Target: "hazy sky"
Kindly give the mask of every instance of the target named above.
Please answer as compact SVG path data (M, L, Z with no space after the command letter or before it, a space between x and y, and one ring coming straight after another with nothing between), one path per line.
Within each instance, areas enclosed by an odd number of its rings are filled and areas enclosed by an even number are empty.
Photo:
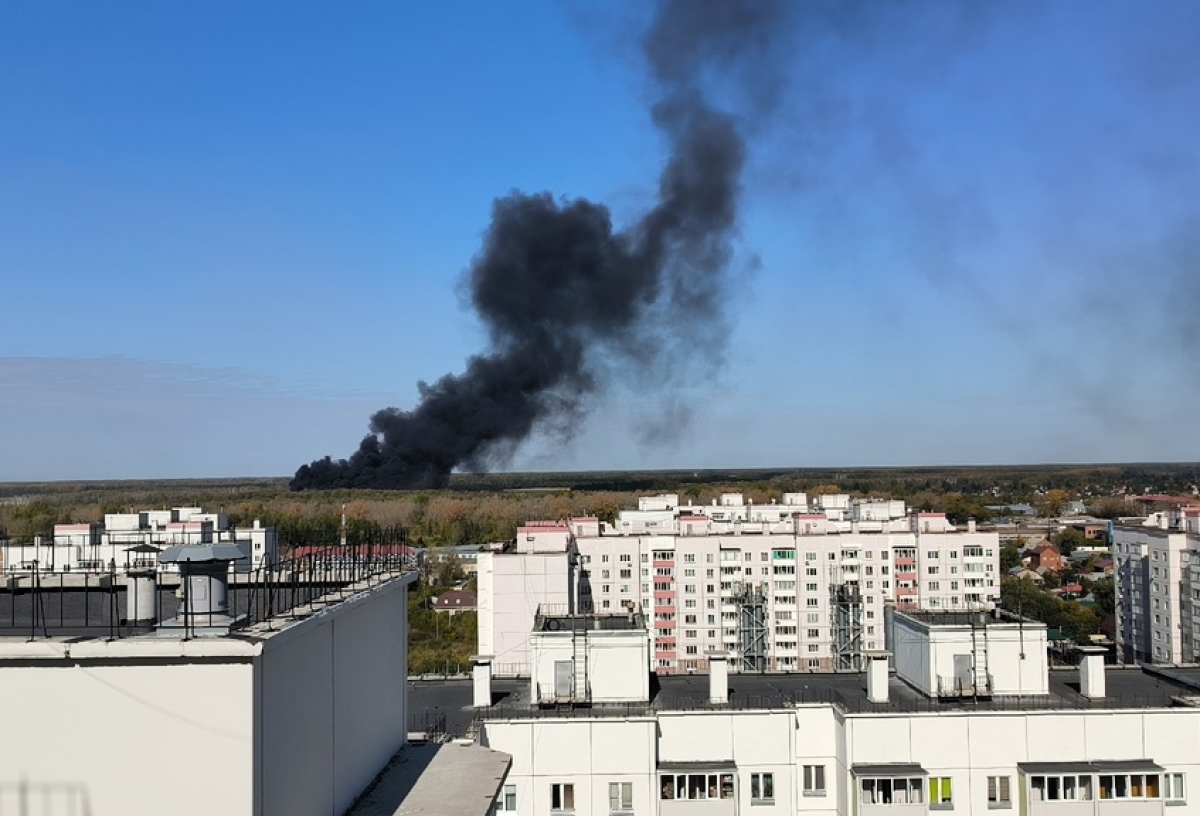
M351 454L375 408L415 405L418 382L460 370L487 338L462 296L461 275L478 251L494 199L516 189L605 202L618 225L637 219L654 195L665 147L647 112L651 97L639 45L646 4L478 1L438 3L1 3L0 15L0 480L286 475L317 456ZM727 292L728 344L685 372L614 380L569 440L539 435L517 450L511 469L617 469L1161 460L1200 460L1200 54L1198 2L797 3L774 48L784 82L771 100L727 99L750 135L737 249Z

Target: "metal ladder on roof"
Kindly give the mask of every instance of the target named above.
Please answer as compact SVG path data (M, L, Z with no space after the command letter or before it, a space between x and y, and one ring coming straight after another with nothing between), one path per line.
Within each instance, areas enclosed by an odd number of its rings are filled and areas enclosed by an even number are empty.
M573 664L572 702L577 703L589 702L587 671L588 667L587 654L588 650L587 635L587 629L578 629L579 620L572 620L572 642Z
M986 621L981 623L972 621L972 630L973 693L976 698L991 696L991 687L987 657L987 626Z

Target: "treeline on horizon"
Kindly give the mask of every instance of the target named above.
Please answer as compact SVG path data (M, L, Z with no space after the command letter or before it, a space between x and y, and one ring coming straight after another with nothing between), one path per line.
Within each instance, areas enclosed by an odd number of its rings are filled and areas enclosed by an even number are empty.
M334 543L340 538L343 507L350 542L395 542L402 529L408 542L417 546L476 544L513 538L518 525L526 520L592 516L611 521L620 509L636 505L637 496L663 492L679 493L682 503L708 504L726 492L740 492L756 503L768 503L786 492L833 493L904 499L914 510L946 512L956 524L971 518L986 522L996 514L988 506L1027 503L1051 514L1070 499L1083 499L1093 514L1109 517L1130 512L1120 495L1146 493L1192 494L1200 480L1200 464L1185 464L803 469L454 474L449 489L428 491L345 490L291 492L286 478L0 483L0 538L19 540L50 534L55 523L100 522L105 514L190 505L227 513L235 524L248 525L256 519L279 530L282 547Z

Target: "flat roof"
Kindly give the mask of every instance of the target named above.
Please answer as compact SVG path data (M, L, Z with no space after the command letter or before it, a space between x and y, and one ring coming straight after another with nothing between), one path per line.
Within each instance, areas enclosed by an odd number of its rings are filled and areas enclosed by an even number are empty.
M285 631L394 586L415 583L417 573L395 571L375 574L359 581L338 586L315 584L310 594L280 593L276 607L266 606L263 588L230 586L229 611L234 618L244 619L244 623L218 635L203 634L207 627L221 625L225 616L196 614L194 621L185 626L173 620L181 608L173 586L160 584L157 592L158 626L126 622L126 590L122 581L113 589L92 586L87 589L51 588L41 598L36 592L0 590L0 660L111 659L151 658L156 659L187 659L199 657L237 658L257 654L265 643Z
M1081 695L1078 669L1052 669L1049 674L1049 695L997 696L987 700L939 700L926 696L893 675L889 678L889 700L885 703L871 703L866 694L866 673L729 674L729 704L709 704L708 675L676 675L651 678L651 699L648 703L598 704L589 707L542 709L531 702L529 679L492 679L493 707L479 711L472 707L472 684L470 679L408 682L410 707L414 717L445 714L448 734L465 734L477 715L487 719L522 719L546 717L615 717L652 716L659 713L698 710L780 710L807 704L833 704L852 714L898 712L922 713L1039 711L1044 710L1125 710L1174 707L1178 699L1196 694L1200 684L1200 669L1173 669L1168 673L1152 668L1106 666L1106 697L1095 700Z
M987 611L945 610L897 610L894 616L907 618L929 627L946 626L958 626L981 625L987 627L1012 626L1022 626L1032 628L1046 628L1046 623L1027 618L1023 619L1012 613L1005 611L998 617Z
M511 765L511 755L473 744L450 743L407 746L395 755L387 767L348 812L346 816L415 816L419 814L438 814L442 816L489 816L498 793Z

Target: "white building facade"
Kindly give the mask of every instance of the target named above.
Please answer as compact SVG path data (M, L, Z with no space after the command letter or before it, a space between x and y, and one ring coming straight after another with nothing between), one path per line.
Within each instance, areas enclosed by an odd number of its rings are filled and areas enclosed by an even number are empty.
M239 548L245 556L234 564L235 571L246 572L274 564L277 558L278 538L275 528L265 527L256 519L250 527L233 527L224 512L212 513L198 507L179 507L166 510L154 510L132 513L106 514L103 524L55 524L52 541L38 540L29 544L11 544L0 550L3 560L0 566L6 572L33 570L55 573L124 572L132 568L154 568L157 564L157 551L179 544L229 544Z
M1176 684L1138 669L1110 669L1107 688L1102 654L1086 652L1080 670L1047 671L1044 627L1010 618L977 621L983 652L963 643L965 613L897 613L895 624L908 633L895 643L896 673L728 678L714 673L706 685L685 677L664 677L661 690L641 707L599 706L567 712L532 705L480 710L479 742L513 757L501 811L526 816L657 814L661 816L764 814L822 814L826 816L923 816L936 810L979 815L1000 810L1020 816L1183 816L1200 810L1191 788L1200 773L1200 708L1190 702L1200 687L1200 674ZM926 674L952 672L963 655L974 671L1001 666L1003 674L982 698L947 700ZM874 653L872 665L886 669L886 654Z
M732 670L805 671L858 668L861 651L883 648L884 607L962 610L990 608L999 597L999 544L996 532L955 529L942 514L910 513L896 500L854 500L844 495L819 495L810 505L805 494L789 493L778 503L758 505L744 501L741 494L725 494L713 505L680 505L675 494L641 498L637 510L622 511L612 525L587 517L556 526L564 550L578 559L569 579L577 581L578 609L616 615L634 609L646 615L653 638L652 668L662 674L707 671L710 651L730 652ZM543 592L542 584L527 577L528 569L504 566L514 553L496 553L480 562L480 651L488 654L501 623L485 607L485 598ZM527 628L509 628L511 644L529 637ZM529 622L538 600L527 597L523 602ZM556 601L564 600L565 590L557 590Z
M1116 632L1119 654L1123 660L1175 665L1200 663L1200 507L1179 506L1153 515L1140 524L1117 524L1112 529L1116 603Z

